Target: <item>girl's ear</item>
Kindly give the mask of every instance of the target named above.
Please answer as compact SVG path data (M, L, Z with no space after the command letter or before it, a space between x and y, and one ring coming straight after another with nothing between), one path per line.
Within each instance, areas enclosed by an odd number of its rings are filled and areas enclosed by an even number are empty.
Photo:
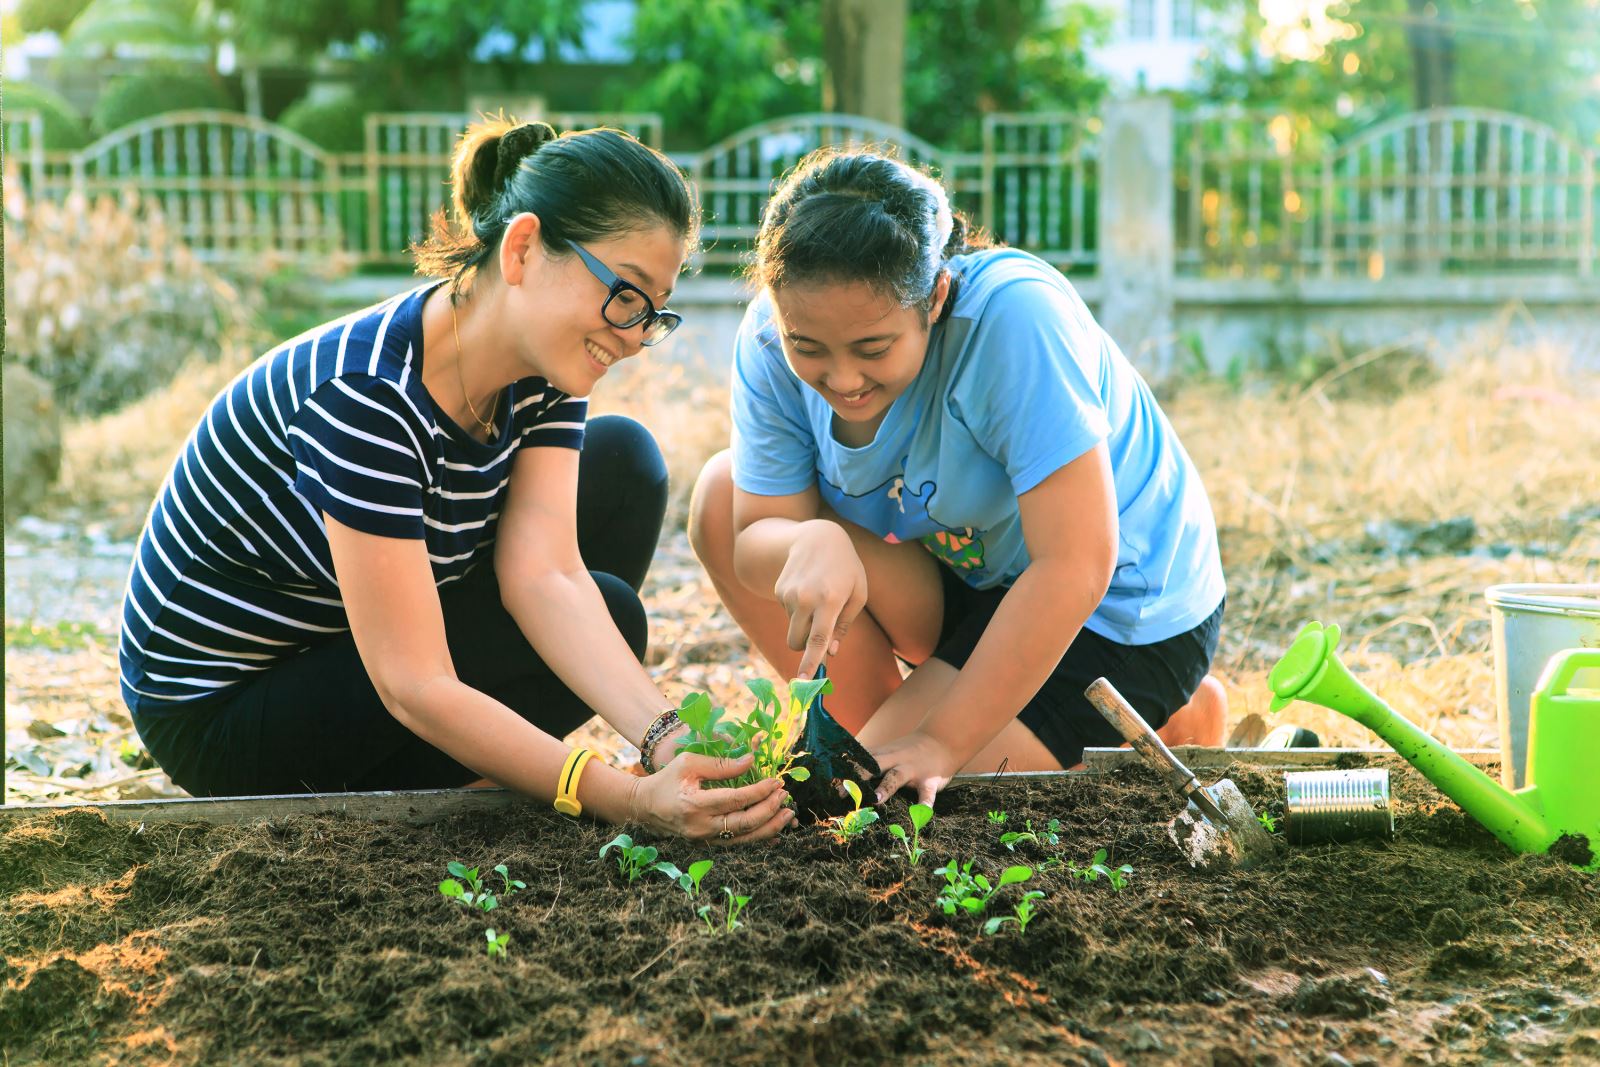
M509 285L519 285L531 264L531 258L540 253L540 235L542 224L538 216L530 212L524 212L515 216L508 222L502 238L499 254L499 265L502 278Z
M949 270L941 270L935 285L930 306L929 319L930 324L939 321L951 288L951 278Z

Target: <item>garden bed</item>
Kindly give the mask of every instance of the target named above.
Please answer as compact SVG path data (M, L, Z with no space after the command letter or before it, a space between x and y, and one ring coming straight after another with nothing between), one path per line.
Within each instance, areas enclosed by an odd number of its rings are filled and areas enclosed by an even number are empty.
M919 1063L1320 1062L1561 1061L1600 1058L1600 879L1548 857L1513 857L1411 770L1392 762L1397 826L1392 841L1291 849L1267 868L1202 878L1180 864L1160 825L1176 804L1148 770L975 782L945 793L923 840L929 853L913 868L882 822L846 846L815 826L791 831L769 848L722 850L671 840L651 841L677 866L714 858L696 902L658 873L630 885L600 850L615 830L524 806L463 812L423 825L338 814L297 815L250 824L110 821L90 809L0 819L0 1028L9 1064L85 1062L834 1063L908 1057ZM1065 862L998 892L988 915L1007 914L1025 888L1048 894L1025 932L982 933L983 917L944 914L935 870L956 856L993 878L1010 863L1038 864L1053 855ZM484 915L438 893L449 860L507 868L528 887ZM1235 765L1232 775L1259 811L1282 812L1281 773ZM1134 871L1125 889L1072 876L1100 847ZM714 933L695 913L723 918L725 884L750 897L739 930ZM1000 832L1061 820L1059 845L1001 845ZM504 959L485 954L485 926L510 934ZM898 801L884 821L908 821Z

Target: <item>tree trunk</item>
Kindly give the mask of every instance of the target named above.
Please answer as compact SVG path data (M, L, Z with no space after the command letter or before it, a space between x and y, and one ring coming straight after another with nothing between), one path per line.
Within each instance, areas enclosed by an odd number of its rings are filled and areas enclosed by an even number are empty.
M827 73L823 87L823 102L825 110L860 115L904 127L903 85L907 0L823 0L823 37Z

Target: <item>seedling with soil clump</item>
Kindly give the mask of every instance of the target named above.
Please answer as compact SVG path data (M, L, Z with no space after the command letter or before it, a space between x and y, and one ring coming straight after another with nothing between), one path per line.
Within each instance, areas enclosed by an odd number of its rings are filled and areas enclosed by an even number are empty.
M753 753L754 765L741 777L725 782L707 783L708 787L741 786L776 776L782 777L798 812L817 821L849 812L839 786L852 778L874 789L882 773L872 756L826 711L821 697L833 690L824 668L819 668L815 679L790 681L785 704L780 702L774 685L761 679L746 683L758 705L744 721L728 720L725 709L714 706L706 693L689 693L677 712L690 731L678 744L678 750L733 760Z

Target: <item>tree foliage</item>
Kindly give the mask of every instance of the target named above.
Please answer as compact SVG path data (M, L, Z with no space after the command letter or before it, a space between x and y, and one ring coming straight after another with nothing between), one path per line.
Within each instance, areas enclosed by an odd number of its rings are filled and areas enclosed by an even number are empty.
M989 112L1087 109L1098 103L1106 88L1104 80L1088 68L1087 50L1109 30L1109 18L1100 7L1084 3L1055 4L1045 0L924 0L913 5L907 44L907 126L932 143L946 147L977 148L982 115Z
M602 108L661 112L667 132L675 144L699 147L767 118L820 109L821 35L817 0L794 3L781 0L655 0L638 6L628 41L636 63L649 72L642 85L616 80L601 89Z
M1290 58L1272 53L1269 28L1253 4L1230 30L1213 41L1198 94L1207 100L1280 107L1310 117L1317 128L1336 132L1419 107L1459 105L1503 109L1541 119L1593 143L1600 134L1600 94L1594 90L1600 74L1600 4L1595 0L1338 0L1328 7L1330 39L1310 58Z
M604 105L661 111L670 135L686 144L706 144L757 121L820 107L822 63L820 0L783 3L776 0L654 0L639 5L631 41L637 61L651 70L642 88L609 87ZM1075 109L1093 105L1105 90L1102 80L1089 71L1084 51L1107 27L1107 15L1090 3L1055 4L1049 0L920 0L912 5L906 40L906 126L940 147L977 147L982 113L996 110Z
M17 27L24 33L40 33L45 32L63 35L68 27L89 4L89 0L21 0L16 9Z

